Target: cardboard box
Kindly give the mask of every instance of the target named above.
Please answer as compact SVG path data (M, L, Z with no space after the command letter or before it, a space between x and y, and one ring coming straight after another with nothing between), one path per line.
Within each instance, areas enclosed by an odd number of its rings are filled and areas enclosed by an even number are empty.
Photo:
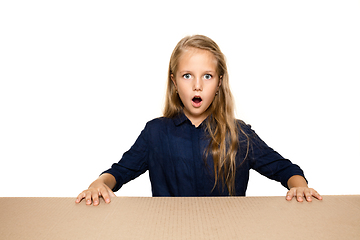
M98 206L88 206L83 202L75 204L75 198L0 198L0 239L125 239L251 239L360 239L360 195L352 196L324 196L323 201L318 201L298 203L294 200L289 202L283 197L226 197L190 198L157 198L123 197L113 198L110 204L102 203Z

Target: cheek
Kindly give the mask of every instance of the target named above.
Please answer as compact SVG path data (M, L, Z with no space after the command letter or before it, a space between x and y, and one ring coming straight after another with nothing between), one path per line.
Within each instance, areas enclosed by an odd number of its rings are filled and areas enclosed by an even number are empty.
M183 101L187 95L186 96L186 91L183 91L185 90L180 87L182 86L178 86L177 89L178 94L179 98Z
M214 84L211 88L211 92L210 90L211 94L215 96L218 91L219 91L220 87L218 84Z
M178 92L182 94L183 95L185 95L189 93L189 84L187 83L181 82L177 82L177 88Z

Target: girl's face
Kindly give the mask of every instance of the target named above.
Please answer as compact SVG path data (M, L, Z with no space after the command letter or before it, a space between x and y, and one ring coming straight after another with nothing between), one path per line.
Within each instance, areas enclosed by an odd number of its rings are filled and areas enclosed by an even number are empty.
M195 126L198 126L210 115L209 108L220 86L221 82L216 70L217 70L217 61L211 52L205 50L194 48L188 48L179 59L177 73L171 75L171 78L178 92L180 98L184 106L184 113Z

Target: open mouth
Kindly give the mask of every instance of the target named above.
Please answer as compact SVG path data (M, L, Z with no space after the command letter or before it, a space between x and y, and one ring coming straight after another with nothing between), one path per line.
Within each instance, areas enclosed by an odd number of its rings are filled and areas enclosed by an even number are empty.
M201 105L202 99L200 96L195 96L194 98L193 96L192 102L194 107L199 107Z

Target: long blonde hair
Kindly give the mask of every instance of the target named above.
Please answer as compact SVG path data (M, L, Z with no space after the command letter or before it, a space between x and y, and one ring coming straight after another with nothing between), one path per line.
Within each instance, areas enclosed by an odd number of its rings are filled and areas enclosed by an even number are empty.
M234 115L234 106L233 97L230 90L228 74L225 57L216 43L208 37L201 35L196 35L183 38L176 46L172 53L169 65L167 87L164 112L164 117L173 118L183 111L184 106L176 91L176 87L171 79L171 75L176 74L179 60L184 51L189 48L196 48L208 51L212 53L217 61L217 73L221 80L221 84L218 93L209 107L211 116L208 120L204 122L211 139L207 155L209 151L213 157L215 178L214 189L219 181L226 185L230 195L235 195L235 176L237 165L235 158L239 147L238 132L240 131L244 134Z

